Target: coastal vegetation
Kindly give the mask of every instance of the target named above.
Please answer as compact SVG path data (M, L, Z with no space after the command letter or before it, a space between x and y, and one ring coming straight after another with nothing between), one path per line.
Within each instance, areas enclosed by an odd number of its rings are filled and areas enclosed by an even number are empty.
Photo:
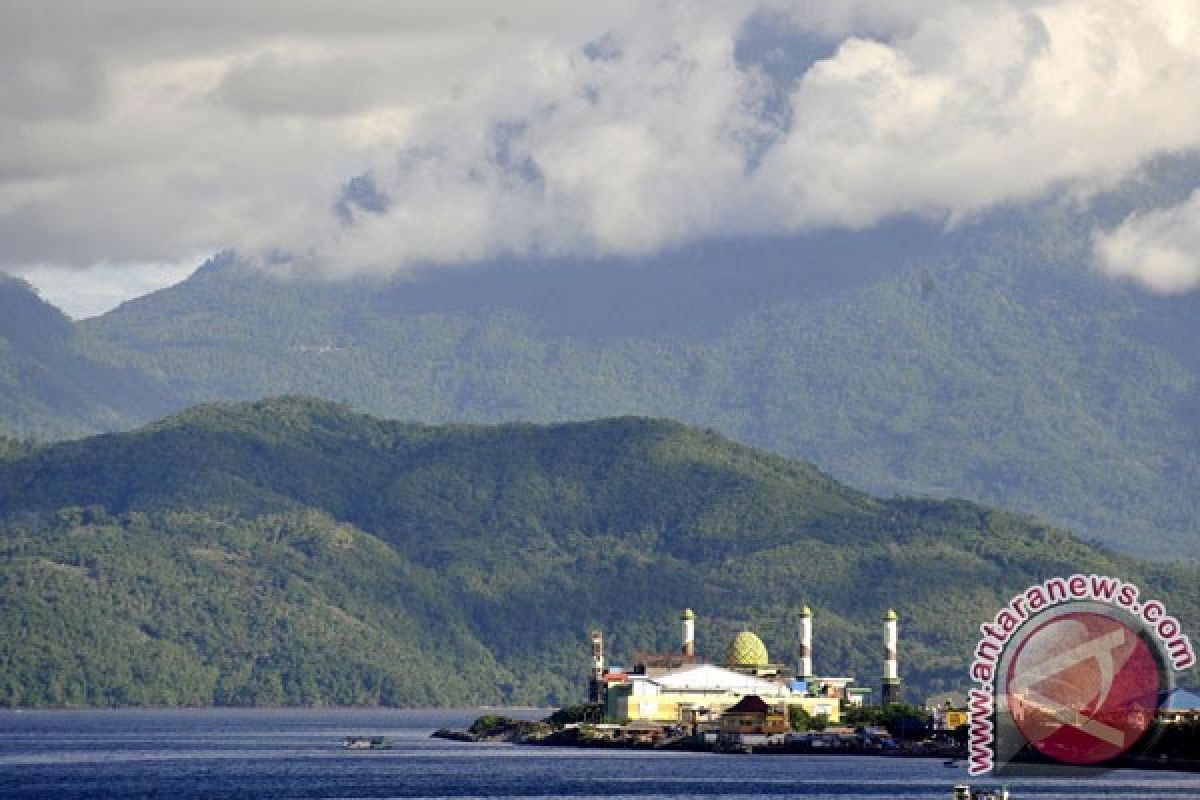
M931 732L931 715L921 704L905 703L898 703L884 706L867 706L846 709L843 715L842 724L856 728L875 727L885 728L891 736L901 741L925 739Z
M719 663L733 634L747 626L759 632L775 659L792 661L799 608L815 609L814 663L825 674L851 674L870 687L879 677L879 615L890 606L901 612L901 672L912 700L931 690L963 686L978 627L1016 591L1049 576L1082 571L1123 576L1162 601L1183 621L1200 619L1200 583L1193 567L1149 563L1111 553L1026 517L961 501L875 497L840 484L810 464L740 446L711 431L662 420L623 418L557 425L429 426L385 421L314 399L284 398L253 403L202 406L135 431L49 445L0 460L0 608L0 703L7 705L563 705L585 695L589 628L605 630L611 664L628 663L636 650L675 650L679 610L696 609L699 652Z
M822 731L829 725L829 719L827 714L810 715L805 708L798 705L788 707L789 725L792 730L797 732L816 731Z

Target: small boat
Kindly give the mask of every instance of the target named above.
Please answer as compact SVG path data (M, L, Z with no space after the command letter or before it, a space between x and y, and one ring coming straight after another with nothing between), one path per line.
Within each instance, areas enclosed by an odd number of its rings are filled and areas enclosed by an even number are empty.
M347 736L343 738L342 745L344 749L359 750L377 750L390 749L393 747L393 743L385 737L381 736Z
M981 789L972 791L968 784L959 784L954 787L953 791L952 800L1009 800L1009 792L1006 786L998 789Z
M956 759L948 759L943 762L943 766L950 767L958 767L960 762Z

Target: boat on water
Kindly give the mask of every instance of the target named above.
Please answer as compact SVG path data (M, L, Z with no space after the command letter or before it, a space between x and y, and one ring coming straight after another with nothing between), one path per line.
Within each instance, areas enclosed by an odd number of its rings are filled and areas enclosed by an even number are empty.
M965 784L959 784L954 787L953 791L952 800L1009 800L1010 796L1007 787L1002 787L998 789L980 789L972 791L969 785Z
M382 736L347 736L343 738L342 745L344 749L357 750L377 750L390 749L394 746L390 740Z

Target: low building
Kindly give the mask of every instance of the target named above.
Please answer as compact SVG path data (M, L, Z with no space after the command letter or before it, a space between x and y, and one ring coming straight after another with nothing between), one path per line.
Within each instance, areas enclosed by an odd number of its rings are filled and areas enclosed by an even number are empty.
M960 692L951 691L933 695L926 699L925 708L931 715L932 724L935 731L953 731L969 723L969 714L967 710L967 700L966 695Z
M1158 718L1164 722L1174 724L1200 720L1200 695L1186 689L1178 688L1168 693L1160 705L1158 711Z
M753 736L769 736L786 734L789 729L787 707L783 704L770 705L757 695L747 695L720 715L720 734L723 738Z
M786 688L776 683L713 665L704 664L653 676L636 674L628 674L621 680L608 683L606 714L612 720L623 724L640 721L669 724L688 723L707 718L714 719L746 695L768 696L774 701L783 701L788 693Z

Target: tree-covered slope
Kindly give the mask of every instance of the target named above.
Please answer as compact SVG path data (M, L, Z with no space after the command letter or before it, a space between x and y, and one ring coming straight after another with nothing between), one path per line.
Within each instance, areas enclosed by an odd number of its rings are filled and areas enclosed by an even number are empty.
M776 659L792 662L798 609L806 602L817 610L816 658L820 669L878 682L879 614L892 605L903 614L903 671L915 691L962 684L975 629L1011 593L1042 577L1083 569L1120 575L1161 596L1189 627L1200 615L1195 571L1119 558L1025 518L963 502L875 498L839 484L807 464L748 449L711 432L664 421L628 418L542 427L529 425L430 427L378 420L320 401L293 399L201 407L137 431L52 445L0 462L0 600L4 642L17 643L0 656L0 681L6 703L538 703L574 701L583 690L589 627L605 629L617 663L639 649L675 649L679 609L696 608L701 650L717 660L741 625L760 631Z
M0 272L0 433L16 433L22 438L50 439L129 427L178 406L178 399L168 388L145 377L139 370L107 348L96 343L54 307L44 302L24 281Z
M65 510L45 520L10 523L4 530L0 590L5 613L0 621L5 648L0 655L0 702L9 705L203 705L360 704L429 705L471 697L497 701L504 695L482 685L504 675L485 648L454 624L462 616L439 594L436 577L412 566L378 540L315 511L245 518L187 511L111 516L96 509Z

